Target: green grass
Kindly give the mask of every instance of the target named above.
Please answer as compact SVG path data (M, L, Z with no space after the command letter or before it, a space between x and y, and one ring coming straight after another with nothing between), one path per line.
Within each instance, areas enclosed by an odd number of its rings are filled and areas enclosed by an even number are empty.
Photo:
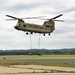
M75 55L44 55L40 56L36 55L7 55L3 56L0 56L0 58L30 58L43 59L75 59Z
M72 60L70 59L75 59L75 55L45 55L41 56L33 55L14 55L16 56L12 55L8 55L4 56L0 56L0 58L7 58L3 60L0 60L0 65L38 65L51 66L55 66L68 67L74 67L75 69L75 64L73 64L61 63L62 64L56 63L44 62L45 63L39 62L35 62L35 61L33 62L29 62L25 61L27 62L23 61L15 61L5 60L8 58L18 58L16 59L23 58L31 58L35 59L33 58L40 59L63 59L68 60L66 59Z
M0 61L0 65L37 65L50 66L54 66L67 67L74 67L75 69L75 64L70 64L60 63L62 64L58 63L52 63L44 62L46 63L36 62L26 62L28 61L25 62L21 61L23 62L17 61Z

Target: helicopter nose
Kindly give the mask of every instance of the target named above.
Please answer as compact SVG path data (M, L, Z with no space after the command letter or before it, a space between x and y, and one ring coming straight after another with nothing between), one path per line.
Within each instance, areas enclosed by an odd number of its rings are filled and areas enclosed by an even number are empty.
M15 29L18 29L18 26L14 26Z

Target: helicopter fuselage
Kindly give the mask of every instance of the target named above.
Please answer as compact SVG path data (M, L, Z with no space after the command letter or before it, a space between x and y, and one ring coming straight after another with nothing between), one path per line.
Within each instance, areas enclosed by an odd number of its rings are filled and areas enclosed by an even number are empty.
M54 28L55 29L52 23L51 25L50 22L48 25L48 21L46 24L45 21L43 25L40 25L28 23L18 21L17 25L13 27L15 28L15 29L29 32L34 33L32 32L36 33L40 33L47 34L45 33L51 34L49 33L53 32Z

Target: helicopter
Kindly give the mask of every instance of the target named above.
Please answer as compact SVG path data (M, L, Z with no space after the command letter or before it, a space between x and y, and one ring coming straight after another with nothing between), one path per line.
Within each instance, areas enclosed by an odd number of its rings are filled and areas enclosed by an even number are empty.
M52 33L55 29L55 22L53 21L58 21L63 22L63 20L56 20L54 19L58 18L64 14L59 14L61 15L58 15L50 19L48 19L40 18L43 16L33 17L19 18L13 16L7 15L6 16L11 18L13 19L6 19L9 20L18 20L17 24L15 24L17 25L13 27L17 30L20 30L26 32L27 36L29 31L31 33L29 34L38 33L43 34L45 37L45 34L51 35L49 34ZM43 25L42 25L35 24L27 23L22 19L36 19L47 20L45 21L44 21Z

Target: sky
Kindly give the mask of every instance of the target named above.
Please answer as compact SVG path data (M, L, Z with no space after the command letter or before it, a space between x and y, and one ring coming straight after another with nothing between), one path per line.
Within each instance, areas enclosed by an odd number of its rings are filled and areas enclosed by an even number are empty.
M71 48L75 48L75 0L0 0L0 50L11 49L9 50L16 49L32 49L30 48L35 49L33 48L40 49L54 49ZM46 18L50 18L49 19L58 15L60 14L63 14L63 16L57 19L61 19L66 21L64 22L55 22L55 29L53 33L51 33L50 37L47 33L46 36L44 36L41 34L35 34L35 33L31 35L31 41L30 39L30 35L26 35L26 32L19 31L14 29L14 27L17 23L17 21L8 21L4 20L7 19L6 15L10 15L15 16L20 18L35 16L46 16ZM24 21L28 23L32 23L42 25L44 21L45 20L30 20L24 19Z

